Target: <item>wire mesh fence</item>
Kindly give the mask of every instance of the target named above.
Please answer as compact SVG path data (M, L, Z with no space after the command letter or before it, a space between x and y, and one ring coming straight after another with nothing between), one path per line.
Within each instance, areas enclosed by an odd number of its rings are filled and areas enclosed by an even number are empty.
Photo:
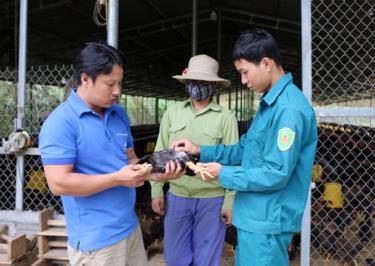
M320 118L319 129L319 141L313 175L313 180L317 185L312 194L312 221L311 240L313 256L323 258L327 265L336 265L333 263L342 263L366 265L366 259L374 258L375 250L373 229L374 225L375 167L375 128L349 125L344 122L348 119L336 118ZM335 119L336 123L331 122Z
M312 37L313 103L315 107L328 108L332 116L318 116L319 128L319 140L315 164L313 172L313 180L316 184L316 188L312 192L311 257L311 265L375 265L375 242L374 233L375 215L374 208L375 186L375 118L370 111L353 112L354 108L369 107L374 107L375 99L375 53L373 28L375 28L375 2L370 0L338 1L312 0ZM352 109L350 116L339 113Z
M16 187L15 183L16 179L16 156L10 155L0 154L0 210L15 210Z
M21 209L35 211L47 207L52 207L58 211L62 210L60 201L49 192L43 172L39 154L30 155L27 151L24 155L24 163L17 162L16 154L0 154L0 189L1 193L0 210L14 210L16 206L16 185L17 179L23 186L22 205ZM38 137L42 123L47 116L57 105L63 101L70 89L73 71L71 65L62 65L60 66L45 66L31 67L27 72L27 81L25 91L24 128L29 134L31 138L31 146L37 147ZM2 104L0 106L0 138L7 140L9 135L15 128L14 123L17 113L17 78L18 72L11 68L7 67L0 69L0 100Z
M373 0L346 0L342 1L314 0L312 3L312 39L313 81L314 85L313 90L313 99L316 105L327 105L332 104L332 107L343 106L351 106L361 104L359 101L375 97L375 93L374 84L375 80L374 73L375 64L374 59L375 53L373 28L375 28L375 5Z
M45 178L41 161L41 157L38 155L26 155L25 158L25 169L24 190L23 194L24 204L24 210L29 210L36 211L51 207L57 212L61 213L63 212L60 197L54 196L49 189Z
M16 106L17 98L17 86L16 82L17 72L10 68L1 68L0 71L0 115L0 136L2 137L7 135L14 128L13 121L17 114L17 104Z
M16 104L17 98L17 87L15 82L17 73L13 68L1 68L0 75L0 140L9 134L14 129L13 122L17 112ZM15 209L16 187L16 156L12 155L0 154L0 210L11 210Z

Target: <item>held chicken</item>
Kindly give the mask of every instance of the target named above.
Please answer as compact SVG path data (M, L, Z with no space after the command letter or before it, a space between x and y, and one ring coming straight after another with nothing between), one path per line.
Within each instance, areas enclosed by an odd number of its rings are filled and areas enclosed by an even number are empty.
M149 155L144 156L137 162L138 166L138 174L141 175L153 172L165 173L165 167L168 161L178 161L182 168L186 169L186 175L193 176L197 174L201 176L203 180L206 180L206 177L213 178L213 176L208 172L206 168L197 166L196 163L198 160L194 155L187 153L183 151L178 151L174 149L166 149L166 150L155 152Z

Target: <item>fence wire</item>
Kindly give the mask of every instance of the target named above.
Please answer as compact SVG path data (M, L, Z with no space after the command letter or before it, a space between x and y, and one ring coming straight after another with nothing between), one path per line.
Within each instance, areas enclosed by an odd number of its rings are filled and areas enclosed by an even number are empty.
M374 59L375 55L374 39L375 17L375 3L371 0L347 0L341 1L319 0L314 0L312 3L312 47L313 51L312 55L313 65L313 99L316 105L320 105L347 106L360 105L362 100L375 97L374 76L375 63Z
M12 68L1 68L0 75L0 141L10 133L14 129L13 123L17 113L16 103L17 99L17 91L15 82L17 74ZM16 188L16 157L13 155L0 154L0 210L11 210L15 209Z
M319 127L319 140L315 164L313 172L313 180L316 184L316 189L312 191L311 258L311 265L375 265L375 244L374 233L375 215L374 208L375 186L375 117L362 112L360 116L349 117L340 115L340 108L374 107L375 101L375 49L374 45L375 11L375 2L371 0L340 1L312 0L312 42L313 100L314 106L328 108L337 113L337 116L324 116L318 117Z
M12 155L8 155L0 154L0 210L15 210L16 186L16 157Z
M31 67L27 72L27 81L25 93L24 128L30 135L32 140L32 146L38 147L38 136L42 123L50 112L60 103L65 99L70 90L72 83L73 70L71 65L61 65L59 66L45 66ZM0 210L14 210L16 199L16 179L20 177L15 174L17 168L24 173L24 179L21 181L24 187L23 196L23 204L22 209L36 211L48 207L53 207L57 212L62 212L62 206L59 197L55 197L48 189L39 155L29 155L26 151L25 156L24 167L17 164L16 154L0 154L0 189L1 193ZM18 72L11 68L0 68L0 138L7 140L8 136L14 129L14 120L17 116L17 78Z
M373 231L374 224L375 168L375 129L368 127L345 124L346 119L336 118L336 123L332 123L333 117L327 118L321 118L319 125L319 140L315 166L313 173L313 180L317 186L312 195L312 227L311 234L312 254L317 260L315 265L335 265L339 262L341 263L367 265L366 259L370 260L374 258L375 250Z

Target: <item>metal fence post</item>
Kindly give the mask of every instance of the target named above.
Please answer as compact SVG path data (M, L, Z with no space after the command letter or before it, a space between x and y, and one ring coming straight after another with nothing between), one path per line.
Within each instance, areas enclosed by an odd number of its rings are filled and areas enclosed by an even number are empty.
M116 48L118 47L118 26L119 14L118 9L119 11L119 4L118 0L109 0L108 17L108 24L107 43L112 46Z
M26 66L27 62L26 58L27 44L27 16L28 0L20 0L20 7L19 44L18 77L18 86L17 107L17 111L16 128L23 128L24 122L25 98L26 76ZM17 154L16 173L16 209L23 210L23 200L24 166L24 156Z
M312 99L312 68L311 53L312 55L311 46L311 0L301 0L301 14L302 26L301 30L302 44L302 86L303 92L311 105ZM310 243L311 221L311 191L309 191L308 198L304 213L302 225L301 240L301 265L304 266L310 265Z

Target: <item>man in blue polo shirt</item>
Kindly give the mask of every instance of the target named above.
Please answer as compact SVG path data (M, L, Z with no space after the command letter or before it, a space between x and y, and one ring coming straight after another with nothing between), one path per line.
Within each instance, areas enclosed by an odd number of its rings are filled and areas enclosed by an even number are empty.
M140 228L134 209L135 201L135 187L140 186L147 180L166 180L176 178L184 174L179 165L169 161L165 174L155 174L139 175L135 163L138 159L134 151L129 119L124 109L116 103L121 90L121 83L123 75L123 60L118 50L106 44L89 43L78 55L74 63L74 82L77 87L73 89L68 99L54 110L43 125L39 138L39 145L49 189L56 195L61 195L67 224L68 240L68 254L71 265L137 265L142 266L147 264Z
M254 265L258 266L273 265L284 266L289 265L287 249L291 241L292 233L300 231L302 217L308 193L312 168L317 144L317 127L314 112L304 95L295 85L291 73L285 73L281 65L280 53L276 41L268 32L260 29L243 33L236 42L233 55L234 64L241 76L242 83L255 92L263 94L260 100L259 108L247 133L242 136L238 144L227 146L222 145L208 146L199 146L186 139L180 140L171 145L177 147L193 154L200 155L200 162L216 162L214 163L202 163L224 188L237 191L233 208L233 224L237 227L238 237L238 244L236 250L235 265L240 266Z

